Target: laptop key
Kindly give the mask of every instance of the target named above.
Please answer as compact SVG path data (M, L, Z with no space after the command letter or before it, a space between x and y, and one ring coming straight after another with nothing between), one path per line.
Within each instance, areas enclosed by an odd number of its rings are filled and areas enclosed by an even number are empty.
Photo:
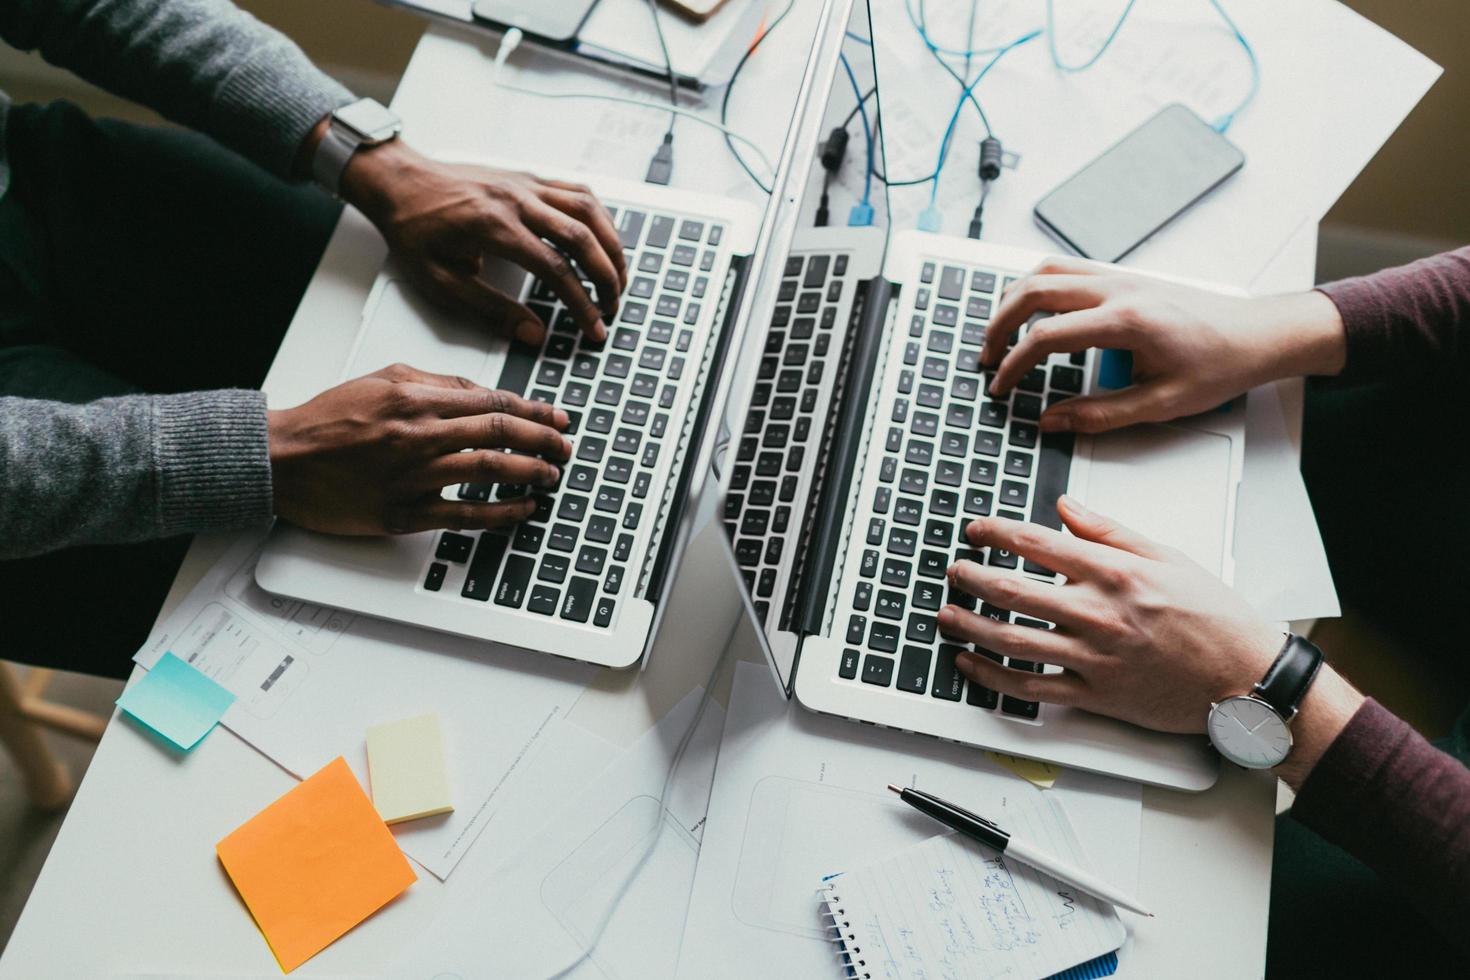
M594 625L598 627L608 627L611 623L615 607L615 601L605 596L598 599L594 616Z
M899 588L907 588L911 574L911 567L909 563L896 559L886 559L883 564L881 579L882 584Z
M511 555L506 562L505 571L495 591L494 602L498 605L514 608L519 608L524 604L535 564L534 559L521 555Z
M619 536L614 548L614 560L620 562L625 562L629 560L634 540L633 536L629 534L624 534Z
M884 687L889 687L892 681L894 662L891 658L869 654L863 662L862 682Z
M542 558L537 575L539 580L559 583L564 581L570 567L570 559L560 555L547 554Z
M584 623L589 619L597 594L598 583L593 579L574 576L569 585L561 607L561 618Z
M868 645L874 650L891 653L897 651L900 635L900 630L898 626L874 622L870 628Z
M526 391L536 365L538 352L537 348L529 345L514 342L509 345L505 363L496 386L500 389L521 395Z
M523 524L518 527L512 543L512 550L533 554L539 550L545 534L545 529L531 524Z
M898 690L921 695L925 693L928 686L931 652L928 647L905 645L900 658L896 686Z
M923 577L944 579L946 575L949 563L947 554L926 549L919 554L918 574Z
M905 632L905 639L915 642L928 643L933 642L937 635L937 621L934 617L912 612L909 617Z
M607 552L603 549L594 547L590 545L584 545L578 554L576 565L576 570L582 573L595 576L601 574L607 557Z
M961 298L964 292L965 280L965 269L951 266L944 266L939 276L938 291L939 297L946 300L957 300Z
M965 648L949 644L939 644L933 665L934 671L930 692L933 697L954 702L960 701L963 691L964 679L956 664L956 657Z
M847 642L851 644L862 644L866 631L867 620L865 616L853 614L850 618L846 635Z
M554 615L557 609L560 597L559 590L551 586L545 584L533 586L527 605L528 610L543 615L550 616Z
M447 572L448 566L440 562L433 562L430 567L424 583L425 590L435 592L440 591Z
M470 564L462 590L461 596L487 602L491 595L496 574L509 543L507 538L499 534L482 533Z
M859 652L851 648L845 648L841 656L839 667L839 675L842 679L851 680L856 678L859 664Z
M608 570L604 580L603 591L608 594L615 595L620 591L621 583L625 574L625 570L622 566L616 565L611 565Z
M435 557L442 561L461 563L467 560L470 556L474 541L470 536L447 531L442 534L436 550Z

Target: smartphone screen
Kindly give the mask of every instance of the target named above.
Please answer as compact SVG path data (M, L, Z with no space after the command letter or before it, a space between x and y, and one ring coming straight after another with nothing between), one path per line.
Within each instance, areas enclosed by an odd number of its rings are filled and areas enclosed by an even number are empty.
M1241 151L1184 105L1168 105L1042 199L1033 210L1037 221L1064 245L1083 257L1112 262L1122 258L1242 167L1245 159Z

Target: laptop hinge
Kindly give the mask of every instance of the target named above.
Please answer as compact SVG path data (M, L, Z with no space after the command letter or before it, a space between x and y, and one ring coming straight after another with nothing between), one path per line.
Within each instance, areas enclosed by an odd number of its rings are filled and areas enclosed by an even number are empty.
M657 603L661 596L667 578L680 525L687 509L691 505L689 487L694 475L692 457L685 459L666 509L656 558L649 572L642 595L650 601ZM733 325L736 321L744 299L746 279L749 273L749 262L747 256L734 256L731 261L731 274L727 279L715 344L708 366L701 374L706 379L718 377L724 369L726 359L732 345ZM711 421L712 399L706 386L698 406L693 426L684 442L686 446L695 446Z
M835 414L835 429L828 454L830 461L820 488L819 501L811 516L812 528L810 557L800 568L800 631L804 634L819 634L823 628L826 603L844 529L850 520L846 509L863 442L863 435L880 353L882 352L891 302L898 290L892 283L880 276L868 282L861 298L861 308L853 338L852 353Z

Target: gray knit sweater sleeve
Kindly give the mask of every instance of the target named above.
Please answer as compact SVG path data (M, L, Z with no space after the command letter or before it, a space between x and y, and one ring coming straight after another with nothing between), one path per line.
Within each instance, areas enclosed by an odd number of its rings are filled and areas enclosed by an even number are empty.
M0 4L0 39L17 48L39 51L44 58L116 94L151 107L170 119L206 134L279 175L287 175L294 157L310 129L331 111L352 100L350 92L315 68L294 43L226 0L3 0Z
M104 399L80 405L16 398L0 398L0 559L22 557L76 544L129 542L200 530L235 528L265 521L272 515L272 488L264 394L257 391L227 390L155 396L138 395Z

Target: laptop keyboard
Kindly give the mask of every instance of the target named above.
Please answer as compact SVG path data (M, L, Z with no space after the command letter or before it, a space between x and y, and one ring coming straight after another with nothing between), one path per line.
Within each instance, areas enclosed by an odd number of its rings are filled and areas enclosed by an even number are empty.
M523 300L550 328L540 348L513 342L497 387L563 408L569 415L573 457L561 466L561 484L550 492L519 485L461 485L457 497L471 501L506 500L533 494L538 508L528 520L515 528L470 534L442 531L421 585L426 591L442 591L453 567L463 567L458 594L464 599L607 629L614 625L618 603L647 548L672 468L671 458L692 410L692 393L706 350L712 315L724 286L720 245L725 231L721 224L625 207L615 215L629 270L629 283L615 321L608 322L608 339L597 344L586 338L545 281L533 280Z
M1012 394L999 400L985 393L989 379L978 364L985 328L1004 288L1013 280L995 271L926 261L914 286L910 320L890 351L884 395L868 451L861 498L849 550L845 605L836 621L846 640L838 671L841 678L966 705L1018 719L1039 719L1039 704L1006 696L965 680L954 662L966 647L938 636L937 612L949 602L997 620L1035 628L1050 628L1050 624L1012 614L947 587L946 570L953 561L971 560L1055 583L1054 572L1001 549L972 549L963 530L973 518L992 515L1059 526L1054 501L1066 489L1072 445L1070 436L1042 436L1036 423L1044 407L1082 392L1087 354L1057 355L1028 373ZM1010 668L1042 672L1045 666L1012 658ZM979 648L980 654L1005 664L1002 656Z
M738 437L730 492L725 501L724 524L762 626L767 625L772 605L790 591L782 577L783 553L795 522L801 523L827 419L835 368L845 338L839 324L839 307L845 297L851 300L854 287L849 287L849 255L804 253L788 257L744 432ZM787 559L784 569L796 564Z

